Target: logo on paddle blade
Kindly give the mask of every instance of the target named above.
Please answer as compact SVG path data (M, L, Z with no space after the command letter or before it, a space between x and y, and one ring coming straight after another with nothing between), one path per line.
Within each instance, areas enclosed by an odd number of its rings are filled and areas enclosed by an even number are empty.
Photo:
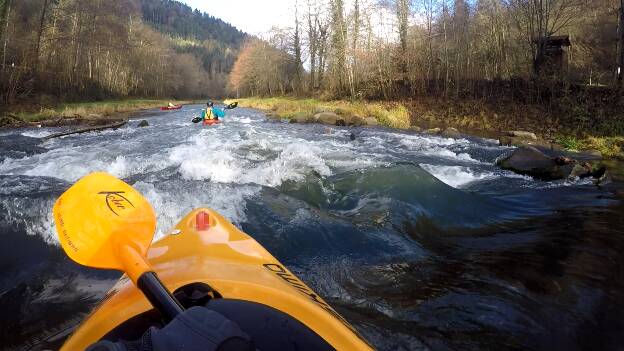
M121 191L117 192L100 192L99 195L106 195L105 198L106 204L110 211L117 216L119 216L119 212L134 206L129 199L124 196L125 192Z

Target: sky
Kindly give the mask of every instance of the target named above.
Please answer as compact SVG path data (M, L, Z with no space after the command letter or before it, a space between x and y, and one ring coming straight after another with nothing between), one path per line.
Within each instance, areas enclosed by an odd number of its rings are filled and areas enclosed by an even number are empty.
M285 27L290 26L294 23L293 12L295 0L181 0L192 7L198 9L233 25L239 29L250 34L256 35L264 33L268 31L274 26Z

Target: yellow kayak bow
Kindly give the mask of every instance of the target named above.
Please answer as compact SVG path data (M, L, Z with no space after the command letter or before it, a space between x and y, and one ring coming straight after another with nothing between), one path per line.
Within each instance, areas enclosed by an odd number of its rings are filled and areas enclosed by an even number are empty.
M255 336L267 343L304 334L311 339L291 341L304 344L315 337L329 349L344 350L371 350L370 346L358 332L326 302L252 238L217 213L209 209L198 209L189 214L165 237L150 246L156 223L154 212L148 202L134 189L122 181L104 173L95 173L80 180L59 198L54 207L54 215L61 244L69 256L78 263L91 267L122 270L127 274L111 289L101 303L64 344L62 350L84 350L95 342L141 334L160 319L153 317L155 313L168 322L185 307L200 304L209 308L217 308L227 316L229 306L248 308L249 313L238 321L246 332L244 325L262 324L274 317L280 320L292 320L289 325L304 330L301 334Z

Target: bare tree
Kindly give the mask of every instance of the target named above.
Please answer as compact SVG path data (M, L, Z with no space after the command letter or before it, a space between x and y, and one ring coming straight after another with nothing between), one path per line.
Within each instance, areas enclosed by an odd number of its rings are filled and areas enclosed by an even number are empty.
M330 68L332 83L332 90L338 93L342 93L345 89L345 82L344 78L346 65L346 44L347 30L344 18L344 7L343 0L331 0L331 15L332 19L331 24L332 28L331 51L331 68Z
M396 4L398 24L400 47L399 60L400 64L401 80L406 83L407 77L407 59L408 27L409 23L408 22L410 11L409 4L409 0L396 0Z
M621 90L623 83L623 78L624 72L621 71L624 70L624 0L620 0L620 5L618 13L618 32L617 39L618 37L617 55L616 78L616 87Z
M516 23L520 29L524 34L532 53L533 73L537 76L539 75L545 56L546 45L550 37L568 26L577 18L582 8L583 0L506 0L507 4L516 12Z

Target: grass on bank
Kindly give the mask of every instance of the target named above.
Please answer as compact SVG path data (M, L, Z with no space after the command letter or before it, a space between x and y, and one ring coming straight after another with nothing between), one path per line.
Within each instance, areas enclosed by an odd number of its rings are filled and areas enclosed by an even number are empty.
M322 101L315 99L301 99L286 97L275 97L271 98L248 98L233 100L239 102L239 106L273 111L282 118L292 118L295 114L303 112L314 114L321 112L330 111L342 116L347 116L374 117L381 125L394 128L401 128L405 129L410 127L410 114L406 106L399 103L394 103L335 101Z
M624 159L624 136L608 137L599 137L591 136L582 140L582 144L585 146L584 149L591 149L600 151L603 156L607 158L619 158Z
M438 101L423 101L406 105L400 103L378 102L323 101L315 99L300 99L288 97L275 97L273 98L247 98L230 101L238 101L241 107L249 107L272 111L282 118L291 118L302 112L313 114L324 111L332 111L340 115L357 115L363 117L375 117L381 125L394 128L408 129L411 125L412 119L421 127L455 127L465 131L498 133L501 131L522 129L535 132L548 140L553 140L569 151L597 150L606 158L624 158L624 136L600 136L599 131L587 132L588 136L578 137L573 125L568 125L559 119L547 115L545 119L542 111L535 107L514 105L500 111L495 111L487 106L468 102L458 103L442 103ZM555 137L550 133L560 133ZM531 116L542 116L538 119Z
M119 113L125 113L165 106L170 102L177 104L189 103L189 101L163 100L137 99L131 99L129 100L114 100L90 102L60 104L55 107L41 107L37 110L29 109L14 112L13 114L24 121L29 122L37 122L51 119L75 117L77 116L83 118L104 116Z

